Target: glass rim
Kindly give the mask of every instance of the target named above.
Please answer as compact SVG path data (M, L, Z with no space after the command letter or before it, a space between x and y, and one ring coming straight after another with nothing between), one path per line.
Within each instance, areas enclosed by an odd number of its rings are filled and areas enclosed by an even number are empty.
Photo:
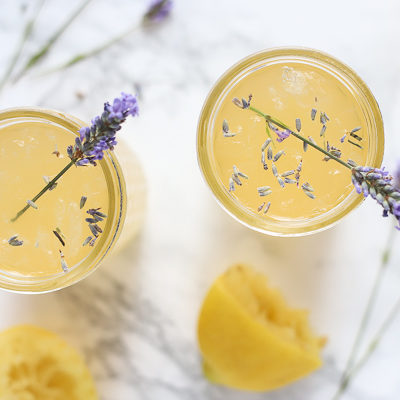
M374 122L373 137L370 136L369 151L368 155L371 159L369 163L371 167L380 167L383 159L384 145L384 134L382 116L377 102L369 88L353 69L327 53L313 49L301 47L277 47L263 50L245 57L229 68L219 77L209 92L204 102L199 118L197 128L197 160L203 178L217 202L227 213L242 224L256 231L274 236L286 236L291 237L308 235L325 230L333 226L354 209L361 204L364 199L353 190L349 195L334 208L316 218L310 219L308 223L299 224L293 223L292 227L287 224L280 229L276 228L278 224L271 224L266 220L252 215L228 194L225 187L219 182L213 169L213 160L209 150L212 134L210 130L210 125L215 117L215 112L218 102L224 94L238 82L245 73L269 60L278 59L289 61L307 60L324 69L330 68L338 75L337 79L344 79L346 83L350 83L355 92L354 97L362 101L368 112L368 116Z
M101 167L106 181L112 215L110 221L108 216L106 225L101 236L101 241L83 260L71 267L67 273L61 272L43 277L30 277L18 276L0 269L0 289L16 293L26 293L31 294L52 292L67 287L80 281L97 269L104 258L111 250L115 244L121 232L125 220L127 199L125 181L118 160L113 152L107 151L99 162L97 168ZM72 134L77 136L80 128L88 125L78 118L57 110L38 107L31 107L14 107L0 110L0 123L15 121L33 118L44 123L57 123Z

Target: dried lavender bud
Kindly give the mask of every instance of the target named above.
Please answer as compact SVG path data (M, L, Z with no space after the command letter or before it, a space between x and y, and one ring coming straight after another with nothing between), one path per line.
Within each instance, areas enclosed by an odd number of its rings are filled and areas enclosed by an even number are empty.
M232 178L235 183L240 186L242 186L242 183L238 177L233 174L232 173Z
M35 209L38 209L38 206L31 200L27 200L27 204L31 207Z
M314 120L315 120L315 118L317 111L314 107L311 111L311 119Z
M265 206L264 214L267 214L268 210L269 211L271 204L271 202L268 202L266 208Z
M283 189L285 186L285 184L281 177L278 176L277 178L278 182Z
M295 124L296 122L296 129L299 133L301 130L301 120L298 118L297 117Z
M345 134L340 138L340 142L343 143L344 143L345 140L347 136L347 134Z
M261 151L264 152L265 150L271 142L272 141L269 137L264 143L261 148Z
M274 176L277 177L278 177L278 172L276 167L275 164L272 164L272 171Z
M287 171L281 174L282 177L286 177L294 174L296 172L293 170L289 170L291 171Z
M296 184L297 182L296 180L288 178L285 178L284 181L285 183L290 184Z
M235 191L235 189L234 182L232 178L230 178L229 181L229 192L231 192Z
M326 125L323 125L321 129L320 134L321 137L325 135L326 129Z
M277 128L279 127L274 126L272 123L268 122L268 125L271 130L278 136L277 141L277 142L281 142L283 141L289 137L291 133L290 130L286 129L287 130L281 130Z
M276 153L273 159L274 162L278 161L280 157L284 154L285 154L284 150L280 150L278 153Z
M86 196L82 196L80 200L80 208L81 210L84 206L87 200L87 197Z
M265 204L265 202L264 202L258 207L257 211L260 212L263 208Z
M273 152L271 147L269 147L267 151L267 156L268 160L272 160L273 156Z
M88 236L82 244L82 246L86 246L92 239L92 236Z

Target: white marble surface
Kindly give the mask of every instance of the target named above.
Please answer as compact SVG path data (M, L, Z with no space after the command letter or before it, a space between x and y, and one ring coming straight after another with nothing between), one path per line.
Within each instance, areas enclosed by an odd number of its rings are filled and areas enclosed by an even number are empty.
M234 221L219 208L201 178L196 160L195 137L198 114L208 90L221 73L240 58L264 48L285 45L296 45L318 48L334 55L354 68L369 85L381 106L387 135L386 164L393 167L400 148L397 121L400 109L400 27L398 20L400 5L398 1L302 1L178 0L171 19L157 29L136 32L100 56L82 63L62 73L43 74L80 51L87 50L137 21L145 8L146 1L94 0L54 47L48 57L29 74L0 92L0 107L31 105L60 109L87 120L99 112L105 99L110 99L122 91L140 90L141 118L130 121L123 134L138 154L145 169L149 188L148 214L142 234L126 251L106 261L98 271L81 283L57 293L31 296L0 292L0 329L16 323L30 322L53 330L61 334L85 354L103 400L330 400L353 339L390 227L375 205L368 201L333 229L317 235L298 239L278 239L252 232ZM216 276L237 260L249 263L268 274L272 283L280 287L292 303L309 308L314 328L330 337L324 352L325 365L318 372L296 384L273 393L249 394L210 385L202 376L195 332L199 307L207 289ZM398 400L400 396L399 368L400 364L400 318L393 325L367 367L358 377L344 400ZM2 0L0 17L0 73L4 70L20 36L24 21L36 2ZM41 45L72 9L78 5L78 1L47 0L32 36L24 49L25 58ZM400 291L400 251L395 251L372 322L376 327ZM20 12L22 4L29 6L24 14Z

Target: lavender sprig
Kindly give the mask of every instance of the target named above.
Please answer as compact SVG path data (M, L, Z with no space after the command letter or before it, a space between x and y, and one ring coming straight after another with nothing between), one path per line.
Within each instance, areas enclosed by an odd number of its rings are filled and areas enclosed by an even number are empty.
M116 138L116 133L121 129L121 125L129 115L134 116L138 115L137 98L129 94L122 93L119 98L114 99L113 104L105 103L103 112L101 116L96 116L92 121L91 127L84 127L79 130L80 137L75 138L75 145L68 146L67 153L70 159L74 162L76 166L83 166L89 164L96 165L96 160L101 160L105 150L113 150L117 143Z
M276 133L278 142L281 142L292 135L306 143L322 153L328 158L325 159L332 159L351 170L352 174L352 181L358 194L363 193L366 198L370 195L383 207L383 216L386 217L391 214L395 217L399 224L396 228L400 231L400 173L396 176L395 181L384 168L380 169L366 166L365 167L355 166L351 163L346 162L341 159L341 154L336 148L334 152L328 151L318 145L313 141L309 140L280 121L250 105L251 94L247 103L243 98L241 103L237 98L233 98L233 103L241 109L249 109L264 118L268 126Z
M153 25L161 22L167 18L171 13L173 6L173 0L153 0L150 4L147 10L143 16L139 24L137 23L103 43L85 52L77 54L63 64L49 71L49 72L53 72L68 68L91 57L93 57L99 54L125 38L142 27L146 27L148 25Z
M122 92L120 97L114 99L112 105L107 102L104 106L104 110L101 116L96 116L92 121L91 127L84 127L79 130L80 137L76 137L74 145L68 146L67 153L71 161L35 196L30 201L34 203L45 193L53 187L59 178L65 174L73 165L78 166L83 166L89 164L96 165L96 160L101 160L106 150L112 151L117 143L116 140L116 133L121 129L121 125L130 114L133 117L138 115L138 106L136 97ZM14 218L11 219L11 223L15 221L31 207L28 203L24 208L19 211Z
M352 181L358 194L363 193L364 197L368 197L369 195L379 203L383 208L383 216L386 217L391 213L396 218L399 224L396 228L400 231L400 191L393 181L393 177L389 175L389 172L384 169L358 166L352 169Z

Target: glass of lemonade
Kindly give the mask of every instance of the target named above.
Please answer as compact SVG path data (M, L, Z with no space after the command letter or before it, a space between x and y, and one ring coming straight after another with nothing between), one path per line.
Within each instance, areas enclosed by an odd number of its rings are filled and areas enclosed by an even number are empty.
M124 152L118 160L113 152L105 152L105 156L96 167L73 167L60 178L56 187L49 191L38 200L35 208L31 207L16 220L12 221L17 212L55 176L70 161L66 153L67 146L73 144L80 128L86 124L76 118L51 110L23 108L0 111L0 187L2 187L0 201L0 288L22 292L47 292L68 286L82 279L95 269L117 242L127 242L140 228L144 213L144 182L140 167L132 153L126 154L126 146L119 144L120 149ZM86 239L95 237L86 219L93 217L86 212L91 209L97 209L105 217L96 223L100 230L95 241L91 243ZM122 172L126 164L129 178L126 183ZM126 228L122 229L126 220Z
M263 117L249 109L240 109L231 101L235 98L248 99L251 94L251 106L283 122L296 132L300 129L302 135L327 150L334 149L346 163L350 159L353 164L379 167L383 157L384 142L382 117L376 101L367 86L353 70L331 56L315 50L299 48L278 48L251 55L229 69L216 83L207 97L199 119L197 140L198 160L204 177L220 205L233 217L250 228L268 234L280 236L294 236L308 234L326 229L338 221L361 203L363 196L356 194L351 181L351 170L332 160L324 160L324 155L310 146L304 149L303 142L292 135L280 143ZM312 192L303 190L303 184L312 188ZM265 147L266 141L270 136L273 140ZM259 192L262 187L267 187L269 191Z

